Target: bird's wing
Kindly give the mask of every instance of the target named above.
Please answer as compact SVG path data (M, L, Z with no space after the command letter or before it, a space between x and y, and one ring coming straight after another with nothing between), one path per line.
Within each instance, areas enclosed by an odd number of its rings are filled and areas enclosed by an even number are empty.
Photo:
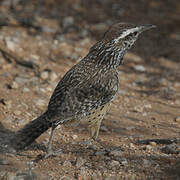
M66 118L72 117L76 115L78 115L77 116L97 108L104 105L109 102L113 99L118 89L118 78L116 73L112 72L106 73L107 74L99 73L89 74L89 75L84 72L79 72L82 74L77 74L79 73L73 71L69 71L58 84L50 100L48 107L49 112L59 117Z

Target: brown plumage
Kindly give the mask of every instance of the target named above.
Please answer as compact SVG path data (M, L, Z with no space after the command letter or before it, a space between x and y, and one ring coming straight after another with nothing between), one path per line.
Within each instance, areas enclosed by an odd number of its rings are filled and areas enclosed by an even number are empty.
M93 46L90 49L89 53L78 63L69 70L60 81L54 91L50 99L48 107L45 113L20 129L13 138L14 145L15 149L22 149L29 145L44 132L52 126L52 131L48 148L48 151L51 151L51 144L54 127L58 126L56 125L77 122L86 124L91 133L91 137L95 139L98 137L99 130L101 122L118 90L118 69L122 62L123 57L127 50L131 48L131 47L137 39L138 35L145 30L156 27L152 25L147 25L137 26L133 24L125 23L119 23L114 25L107 31L102 39Z

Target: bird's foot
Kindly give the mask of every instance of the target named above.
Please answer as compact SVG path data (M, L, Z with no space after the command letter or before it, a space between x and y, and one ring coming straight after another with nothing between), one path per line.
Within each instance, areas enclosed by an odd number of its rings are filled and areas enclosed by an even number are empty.
M47 153L45 154L44 159L49 158L51 156L57 156L62 154L62 149L56 150L58 151L53 151L52 149L48 149Z

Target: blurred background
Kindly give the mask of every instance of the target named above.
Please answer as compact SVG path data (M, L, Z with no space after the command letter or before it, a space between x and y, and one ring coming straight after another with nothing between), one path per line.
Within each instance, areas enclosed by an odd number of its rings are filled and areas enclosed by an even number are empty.
M157 25L157 30L148 33L148 35L142 37L137 46L132 50L135 52L143 56L165 57L173 61L179 61L179 52L180 30L180 2L177 0L139 0L135 1L131 0L84 0L12 0L1 0L0 4L1 10L0 27L7 25L13 25L10 23L16 21L16 25L34 28L36 34L43 32L51 34L53 38L62 40L64 35L68 33L75 33L76 38L88 37L100 39L107 28L110 25L117 22L130 22L140 24L146 23Z

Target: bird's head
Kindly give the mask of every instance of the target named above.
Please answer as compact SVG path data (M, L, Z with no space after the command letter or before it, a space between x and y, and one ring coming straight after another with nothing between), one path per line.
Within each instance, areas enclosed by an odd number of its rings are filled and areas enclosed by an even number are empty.
M156 26L148 24L142 25L136 25L128 23L118 23L113 25L112 25L109 29L104 35L104 36L103 40L107 43L109 43L115 46L116 47L120 48L122 50L127 50L131 48L131 47L135 42L140 34L145 31L152 28L156 27Z
M146 24L148 25L136 25L128 23L118 23L113 25L109 28L109 29L104 35L103 39L98 42L90 49L90 54L89 52L90 58L88 58L92 60L97 64L103 64L112 66L117 67L123 62L123 57L127 50L131 48L131 47L135 42L140 34L145 31L152 28L156 27L157 26Z

